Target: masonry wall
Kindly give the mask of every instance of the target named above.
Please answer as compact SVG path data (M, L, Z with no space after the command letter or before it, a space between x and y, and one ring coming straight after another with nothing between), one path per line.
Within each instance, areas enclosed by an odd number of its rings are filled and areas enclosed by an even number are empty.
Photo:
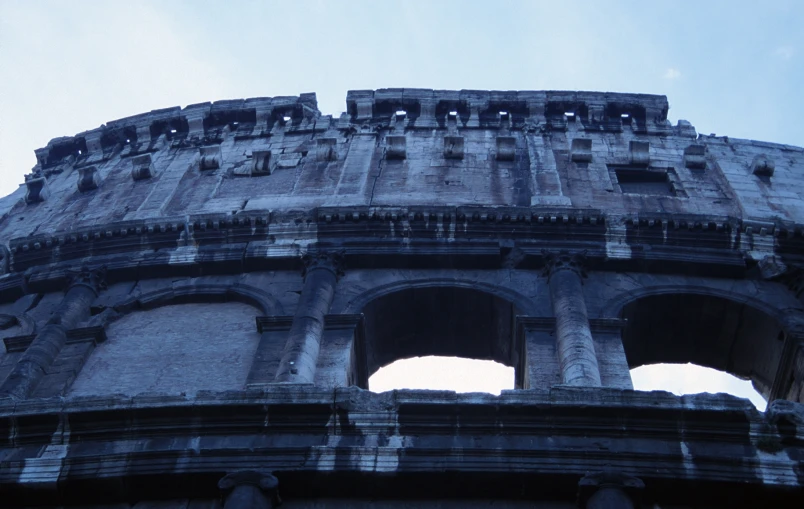
M49 143L36 151L37 163L19 190L0 200L0 438L0 488L37 507L105 501L115 507L220 507L218 479L232 471L276 472L289 507L410 507L412 485L421 506L575 507L601 486L595 475L613 467L620 490L636 500L644 479L646 503L663 507L722 506L749 501L794 506L804 478L796 459L801 457L804 339L804 149L763 142L698 135L686 120L670 125L664 96L583 92L504 92L386 89L350 92L340 118L320 114L313 94L208 103L148 112ZM396 391L376 395L364 390L374 369L400 358L432 352L495 359L516 369L516 389L499 395ZM771 401L767 413L726 395L680 397L631 390L630 367L668 361L698 363L747 377Z

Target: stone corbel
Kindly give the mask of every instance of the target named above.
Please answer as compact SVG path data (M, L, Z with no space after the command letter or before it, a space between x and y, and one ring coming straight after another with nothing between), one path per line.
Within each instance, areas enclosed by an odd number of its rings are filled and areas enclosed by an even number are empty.
M405 135L390 135L386 137L386 159L406 159L406 139Z
M357 121L370 120L373 116L373 110L374 102L373 98L365 97L367 98L358 98L356 102L357 114Z
M629 145L630 153L630 163L634 165L648 166L650 162L650 142L635 141L631 141Z
M132 158L132 177L134 181L137 181L152 178L155 174L151 154L146 154L138 156Z
M272 173L273 169L271 165L271 150L252 150L252 166L251 175L269 175Z
M572 140L570 149L571 159L573 162L588 163L592 161L592 139L587 139L577 138Z
M775 164L773 160L764 155L758 155L753 160L751 166L751 173L761 177L772 177L775 170Z
M703 145L691 145L684 149L684 163L686 168L693 169L699 169L701 170L706 169L707 164L705 155L706 151L706 147Z
M515 158L516 141L515 137L509 136L497 136L497 146L496 159L504 161L513 161Z
M77 185L79 192L86 192L92 190L97 189L100 183L100 174L95 166L88 166L77 169L79 173Z
M220 146L213 146L199 147L200 158L199 161L199 170L212 170L220 168L222 164L222 158Z
M88 154L97 156L98 155L102 155L103 151L101 141L102 134L100 130L94 130L86 133L84 137Z
M45 177L41 177L37 178L31 178L25 182L26 188L26 193L25 200L27 204L31 204L41 202L47 199L50 193L47 185L47 181Z
M317 150L316 152L318 161L322 162L337 161L337 138L319 138L317 142Z

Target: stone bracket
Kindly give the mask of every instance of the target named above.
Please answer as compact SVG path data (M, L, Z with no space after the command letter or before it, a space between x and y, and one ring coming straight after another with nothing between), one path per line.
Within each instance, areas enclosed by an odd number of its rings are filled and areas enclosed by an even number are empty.
M570 151L571 161L574 162L588 163L592 161L592 140L583 138L572 139Z
M200 147L199 150L200 157L199 162L199 170L212 170L220 168L222 164L222 156L220 146L217 145L213 146Z
M134 181L145 180L155 176L151 153L147 153L142 155L136 156L131 159L132 169L132 177Z
M50 194L46 178L44 177L40 177L38 178L32 178L25 181L26 189L26 193L25 200L27 204L31 204L44 201L48 198Z
M516 138L511 136L498 136L496 139L497 146L496 159L503 161L513 161L515 158Z
M684 149L684 164L686 168L703 170L706 169L707 164L705 155L706 153L706 149L705 145L691 145Z
M401 160L406 158L406 137L403 135L388 135L386 138L386 158L389 159Z
M775 162L766 156L762 155L757 155L753 160L751 166L751 173L758 176L765 177L772 177L774 173L775 167Z
M98 169L94 166L86 166L78 169L79 175L77 185L79 192L87 192L98 188L101 180Z
M629 147L630 153L630 163L633 165L648 166L650 162L650 143L641 141L630 141Z
M266 149L261 150L252 150L252 162L251 175L269 175L273 172L273 168L271 166L271 151Z

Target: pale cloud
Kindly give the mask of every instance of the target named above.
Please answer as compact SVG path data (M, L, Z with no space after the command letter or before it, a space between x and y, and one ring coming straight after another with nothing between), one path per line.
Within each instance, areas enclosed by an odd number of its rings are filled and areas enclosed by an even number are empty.
M681 73L678 69L674 68L671 67L666 70L663 76L666 79L671 80L675 80L681 77Z
M791 46L780 46L773 51L773 55L784 60L790 60L794 55L794 48Z

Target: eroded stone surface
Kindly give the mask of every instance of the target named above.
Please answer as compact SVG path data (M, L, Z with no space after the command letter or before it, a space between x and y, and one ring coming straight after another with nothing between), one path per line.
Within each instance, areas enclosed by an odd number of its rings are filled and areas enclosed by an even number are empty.
M337 118L320 115L313 95L224 101L160 110L114 121L36 150L37 164L20 190L0 200L0 383L53 327L64 328L31 391L0 400L0 488L19 506L221 507L217 484L224 475L243 471L272 472L286 507L569 507L596 502L637 503L635 492L580 480L632 479L645 507L801 507L804 387L803 148L698 134L686 120L670 126L664 96L578 92L385 90L348 92L345 113ZM423 354L463 355L496 360L514 368L517 388L498 396L440 391L396 391L376 395L364 390L371 372L396 359ZM725 395L683 396L632 391L629 368L653 362L693 362L747 377L771 403L765 415L744 400ZM68 281L82 268L103 269L104 280L78 317L60 324ZM570 285L551 282L544 267L562 255L576 260ZM302 260L339 260L323 278L304 272Z

